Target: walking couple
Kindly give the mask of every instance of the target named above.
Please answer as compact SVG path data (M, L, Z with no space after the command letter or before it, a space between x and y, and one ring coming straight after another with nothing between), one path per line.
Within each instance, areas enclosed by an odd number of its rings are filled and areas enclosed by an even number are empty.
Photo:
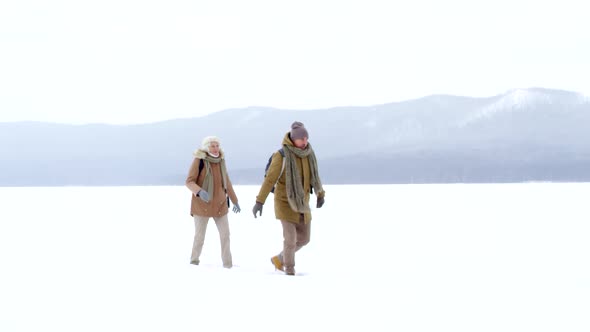
M283 231L283 250L270 259L276 269L283 271L288 275L295 275L295 252L310 242L311 210L309 204L311 192L317 195L316 208L321 208L324 203L325 192L320 181L317 161L314 151L308 141L309 137L307 129L301 122L294 122L284 136L281 149L273 154L265 177L252 210L255 218L262 213L264 204L270 192L274 191L274 206L276 219L280 220ZM228 269L233 266L230 245L230 233L228 220L229 200L233 205L233 212L239 213L241 209L225 165L225 157L218 138L214 136L204 137L201 147L194 154L194 158L185 184L192 193L191 211L195 224L195 235L190 263L198 265L205 237L208 220L213 217L219 233L223 266Z

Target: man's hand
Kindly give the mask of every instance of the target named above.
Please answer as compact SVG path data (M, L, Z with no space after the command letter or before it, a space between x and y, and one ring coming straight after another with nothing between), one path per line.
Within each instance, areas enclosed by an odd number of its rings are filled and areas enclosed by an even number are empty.
M263 204L257 201L252 210L255 218L257 217L257 212L259 212L261 217L262 214Z
M323 205L325 201L324 197L319 197L317 198L317 202L316 206L317 208L321 208Z

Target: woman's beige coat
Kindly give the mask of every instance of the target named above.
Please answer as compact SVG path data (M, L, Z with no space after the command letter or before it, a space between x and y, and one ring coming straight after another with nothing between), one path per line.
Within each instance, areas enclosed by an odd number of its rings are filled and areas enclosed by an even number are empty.
M228 207L227 196L234 205L239 203L228 174L227 177L227 194L223 188L221 174L221 163L210 163L211 171L213 175L214 189L214 196L209 199L211 200L207 203L195 195L200 190L205 178L206 166L199 172L200 158L195 158L190 168L185 184L193 192L191 203L191 216L195 215L209 217L219 217L228 213Z

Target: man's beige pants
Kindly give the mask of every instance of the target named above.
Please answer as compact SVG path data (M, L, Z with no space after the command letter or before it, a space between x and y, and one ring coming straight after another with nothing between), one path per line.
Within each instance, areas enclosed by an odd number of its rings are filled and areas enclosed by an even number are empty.
M279 255L279 257L282 261L286 269L295 267L295 252L299 250L304 246L310 242L310 230L311 222L305 224L302 217L298 223L293 223L285 220L281 220L283 231L284 242L283 245L283 251Z
M232 257L230 247L230 232L227 214L221 217L213 217L219 233L221 248L221 253L223 265L226 268L232 268ZM195 229L195 233L193 247L192 249L191 262L199 262L199 257L200 257L206 233L209 217L198 216L194 215Z

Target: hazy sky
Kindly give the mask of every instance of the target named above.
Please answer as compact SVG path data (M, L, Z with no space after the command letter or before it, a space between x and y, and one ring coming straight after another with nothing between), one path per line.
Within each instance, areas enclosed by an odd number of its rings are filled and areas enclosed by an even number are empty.
M542 87L570 90L590 95L590 24L582 1L532 1L514 0L476 1L432 0L392 1L300 0L296 1L264 0L169 0L165 1L113 0L92 1L70 0L2 0L0 4L0 121L36 120L69 123L139 123L198 116L232 107L261 106L296 109L388 103L440 93L473 96L492 96L513 88Z

